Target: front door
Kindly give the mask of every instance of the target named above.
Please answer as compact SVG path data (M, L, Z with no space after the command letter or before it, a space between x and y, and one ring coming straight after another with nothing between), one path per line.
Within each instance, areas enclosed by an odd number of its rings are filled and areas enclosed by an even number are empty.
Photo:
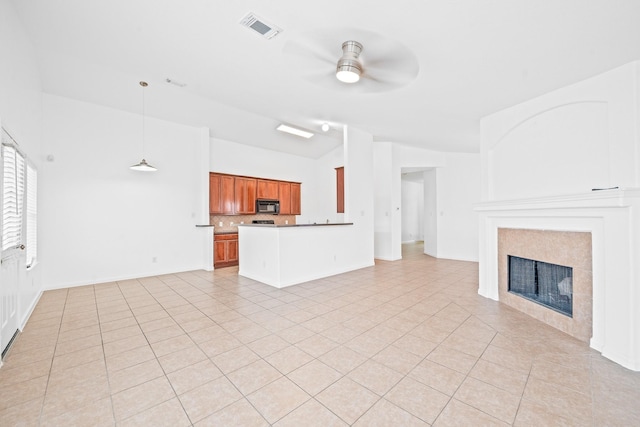
M2 196L0 200L0 210L2 214L0 218L1 231L0 276L0 351L4 354L7 347L11 342L18 329L19 320L18 303L21 275L21 271L25 267L26 257L25 252L23 226L25 219L24 212L25 196L25 173L26 163L24 155L19 151L15 142L3 128L1 151L2 160L0 164Z

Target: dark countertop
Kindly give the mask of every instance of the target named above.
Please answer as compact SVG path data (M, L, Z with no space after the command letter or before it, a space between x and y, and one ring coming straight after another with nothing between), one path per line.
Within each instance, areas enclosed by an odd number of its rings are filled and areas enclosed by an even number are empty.
M199 228L206 227L214 227L214 225L198 224L194 225Z
M306 227L329 226L350 225L354 224L350 222L348 223L330 223L308 224L287 224L283 225L273 224L238 224L239 227L256 227L279 228L283 228Z
M238 231L225 231L223 232L214 232L214 235L225 235L234 234L238 234Z

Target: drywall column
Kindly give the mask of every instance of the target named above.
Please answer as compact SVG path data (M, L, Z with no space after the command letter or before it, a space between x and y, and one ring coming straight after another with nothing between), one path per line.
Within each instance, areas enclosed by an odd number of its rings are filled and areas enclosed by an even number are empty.
M374 167L375 171L374 182L375 193L374 198L374 254L376 259L388 260L390 261L398 259L393 257L392 232L392 218L394 214L392 207L393 157L393 145L389 142L376 142L374 145Z
M374 181L373 166L373 139L372 135L360 130L344 126L345 188L345 222L353 222L354 238L358 243L355 263L359 263L363 265L374 265L374 218L373 185Z
M424 172L424 202L425 206L424 211L425 213L424 218L425 222L424 233L424 253L431 256L436 257L438 256L437 246L438 240L438 221L437 190L437 169L433 168Z
M198 210L196 221L197 224L210 224L209 203L209 182L210 160L210 153L211 149L209 132L209 128L200 128L200 138L198 147L199 171L200 178L198 191L201 196L200 201L200 206ZM213 264L213 241L214 227L206 227L201 230L202 238L202 268L207 271L211 271L214 269Z

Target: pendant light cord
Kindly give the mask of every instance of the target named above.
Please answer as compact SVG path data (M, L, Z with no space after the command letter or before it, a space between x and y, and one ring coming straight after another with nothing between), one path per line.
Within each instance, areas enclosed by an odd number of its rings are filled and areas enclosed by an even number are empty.
M144 81L141 81L140 84L142 88L142 117L143 115L142 124L142 157L144 160L145 156L145 146L146 138L145 127L146 123L145 106L145 89L148 85L148 83Z

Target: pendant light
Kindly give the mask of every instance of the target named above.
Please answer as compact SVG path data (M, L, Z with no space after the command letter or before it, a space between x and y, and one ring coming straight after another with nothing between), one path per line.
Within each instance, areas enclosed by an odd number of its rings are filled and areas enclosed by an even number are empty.
M144 157L145 141L145 105L144 90L148 85L148 83L144 81L140 81L139 83L142 88L142 156L142 160L137 164L130 166L130 169L138 171L153 172L157 170L156 168L149 164L147 162Z

